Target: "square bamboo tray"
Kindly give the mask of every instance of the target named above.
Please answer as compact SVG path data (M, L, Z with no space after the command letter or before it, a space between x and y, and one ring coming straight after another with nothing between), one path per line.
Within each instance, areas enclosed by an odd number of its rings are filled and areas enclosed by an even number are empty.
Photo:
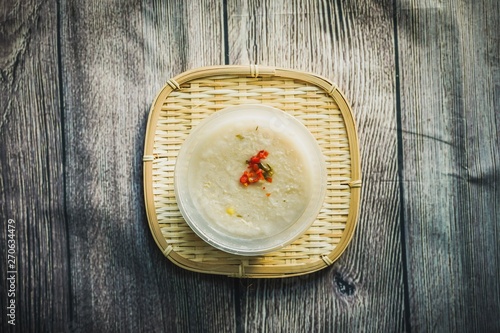
M143 160L145 201L149 225L154 238L161 251L175 264L186 269L198 272L248 278L274 278L300 275L310 273L331 265L343 252L352 238L358 216L361 185L359 150L356 129L350 106L337 87L326 79L313 74L286 69L252 65L248 66L225 66L205 67L185 72L168 81L156 97L150 112L147 128ZM310 131L317 140L323 152L327 166L327 194L322 208L317 218L308 231L293 243L273 253L252 257L234 255L218 250L201 240L190 228L184 220L177 206L174 190L174 169L176 157L181 145L193 127L209 115L224 108L240 104L266 104L287 112L301 121Z

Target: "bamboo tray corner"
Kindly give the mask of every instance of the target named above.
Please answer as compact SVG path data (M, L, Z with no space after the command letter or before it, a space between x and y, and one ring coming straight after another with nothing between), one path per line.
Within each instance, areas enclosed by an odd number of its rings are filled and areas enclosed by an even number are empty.
M273 278L307 274L329 266L343 253L352 238L358 218L361 185L360 162L357 133L351 109L345 98L333 83L317 75L288 69L252 65L248 66L217 66L200 68L185 72L167 81L154 101L148 119L143 160L145 201L148 221L153 237L164 255L177 265L186 269L198 272L231 276L255 278L262 277ZM294 242L278 251L264 255L251 257L233 255L214 248L203 241L193 232L184 220L176 204L173 180L175 161L180 146L192 128L209 115L224 108L241 104L264 104L275 107L289 113L305 124L318 141L326 160L328 173L327 196L319 215L309 230Z

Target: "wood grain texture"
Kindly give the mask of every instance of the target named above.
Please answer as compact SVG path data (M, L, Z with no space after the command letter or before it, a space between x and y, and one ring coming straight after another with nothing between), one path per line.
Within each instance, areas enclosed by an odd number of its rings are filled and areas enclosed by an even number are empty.
M338 1L242 1L228 2L229 62L239 64L253 63L286 67L314 72L329 78L337 84L352 104L360 136L363 183L360 220L352 242L340 259L331 268L306 277L283 280L245 280L241 286L241 327L243 331L267 331L300 332L373 331L404 331L402 262L400 236L397 161L393 23L391 2L357 1L347 3Z
M499 114L500 106L499 29L499 1L443 1L439 3L424 1L415 6L401 0L398 9L399 63L401 70L401 99L404 189L404 210L408 253L410 320L412 331L459 332L500 332L498 312L500 305L500 290L498 279L500 272L499 183L500 177Z
M0 316L0 332L66 332L69 327L69 280L66 225L64 210L63 155L57 44L57 9L54 3L29 2L23 3L3 3L0 9L0 218L0 273ZM15 290L16 311L15 326L8 325L7 309L7 282L7 224L9 218L15 221L17 269L18 273Z
M234 308L233 280L187 272L171 264L161 253L154 242L146 221L142 188L142 158L147 115L155 94L168 78L187 70L189 66L218 63L223 57L222 49L211 45L220 45L221 33L216 28L222 21L220 8L203 1L190 2L189 8L184 1L163 1L118 3L95 1L69 1L62 4L62 59L64 94L64 118L66 149L66 194L68 205L68 222L70 249L72 299L72 330L76 332L190 332L198 331L233 332L235 319Z
M500 283L500 198L500 82L499 1L320 0L130 1L4 1L0 10L0 286L6 285L7 219L16 220L18 266L16 327L7 326L5 288L0 288L0 331L33 332L393 332L500 332ZM363 179L361 215L352 243L333 267L305 276L286 279L234 279L193 273L174 266L159 251L148 228L143 202L141 162L147 116L155 95L167 79L193 67L226 63L240 64L254 63L300 69L317 73L334 81L352 104L360 138Z
M148 100L152 104L154 97L165 84L167 80L187 70L203 66L220 65L224 64L224 39L223 6L222 2L207 0L198 0L189 2L177 0L178 1L148 1L143 7L144 55L146 80L150 86L147 92Z

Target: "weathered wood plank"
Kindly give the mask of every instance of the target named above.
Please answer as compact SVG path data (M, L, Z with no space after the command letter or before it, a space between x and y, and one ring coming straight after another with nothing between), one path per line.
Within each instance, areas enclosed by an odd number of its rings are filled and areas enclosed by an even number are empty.
M144 55L146 79L150 87L147 92L148 100L152 102L156 94L166 82L170 78L186 70L203 66L218 65L224 65L224 46L223 19L224 19L222 2L218 3L210 0L199 0L187 2L179 1L149 1L143 8Z
M498 312L500 305L500 287L498 281L500 274L499 182L500 178L499 111L500 107L499 29L499 2L492 1L452 1L408 3L400 0L398 9L399 62L401 70L401 106L404 155L404 212L408 249L410 320L412 331L457 332L500 332Z
M144 137L148 112L154 96L167 79L195 65L210 65L219 63L224 57L220 46L222 14L221 5L206 1L195 1L188 4L183 1L157 1L116 3L97 1L69 1L62 4L62 63L63 67L66 156L66 167L69 232L70 239L73 330L77 332L105 331L110 332L192 332L200 331L233 332L235 319L234 308L233 280L191 273L176 267L163 256L154 242L148 227L143 204L142 179L142 160Z
M228 1L228 50L224 48L222 1L177 1L114 4L107 2L60 2L62 69L58 64L57 4L15 3L0 6L0 216L3 220L0 239L6 240L8 218L16 220L18 253L16 331L159 331L174 332L207 331L403 331L403 297L396 140L396 98L392 1L232 1ZM360 133L364 182L360 222L351 246L332 268L305 277L271 280L235 280L187 272L171 264L158 251L149 232L143 208L141 158L146 117L154 95L166 79L194 66L222 64L226 50L232 63L255 63L291 67L319 73L335 81L352 102ZM498 24L499 4L493 0L476 2L398 1L397 33L401 89L402 164L404 199L403 222L409 272L410 328L414 331L500 331L499 238L499 135L500 85ZM0 328L8 332L5 288L0 288ZM0 262L6 263L6 242L1 242ZM6 267L2 265L0 278L6 282Z
M66 222L64 211L63 155L57 45L57 9L55 3L38 3L33 2L4 2L0 9L0 225L0 286L0 332L64 332L69 330L69 279ZM7 302L15 299L15 326L8 324L8 318ZM7 266L8 245L15 245L16 268ZM10 218L15 222L15 238L8 238L7 224ZM7 281L7 271L18 271L14 289Z
M244 280L241 285L241 326L244 331L321 332L346 331L400 332L404 330L402 260L400 239L395 90L393 15L392 1L364 1L343 2L339 1L242 1L228 2L229 53L231 63L244 64L253 63L286 67L315 72L333 80L351 101L359 129L362 160L363 185L360 221L351 245L332 268L306 277L283 280Z

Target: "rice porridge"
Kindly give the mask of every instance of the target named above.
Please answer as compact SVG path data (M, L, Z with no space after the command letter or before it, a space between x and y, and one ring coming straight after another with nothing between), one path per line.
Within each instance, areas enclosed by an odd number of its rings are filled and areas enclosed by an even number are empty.
M237 238L264 238L276 235L294 223L303 213L310 201L312 172L306 157L293 139L285 135L279 130L255 121L246 121L230 124L215 129L202 140L191 153L187 178L188 188L197 211L205 217L210 227L219 232Z

